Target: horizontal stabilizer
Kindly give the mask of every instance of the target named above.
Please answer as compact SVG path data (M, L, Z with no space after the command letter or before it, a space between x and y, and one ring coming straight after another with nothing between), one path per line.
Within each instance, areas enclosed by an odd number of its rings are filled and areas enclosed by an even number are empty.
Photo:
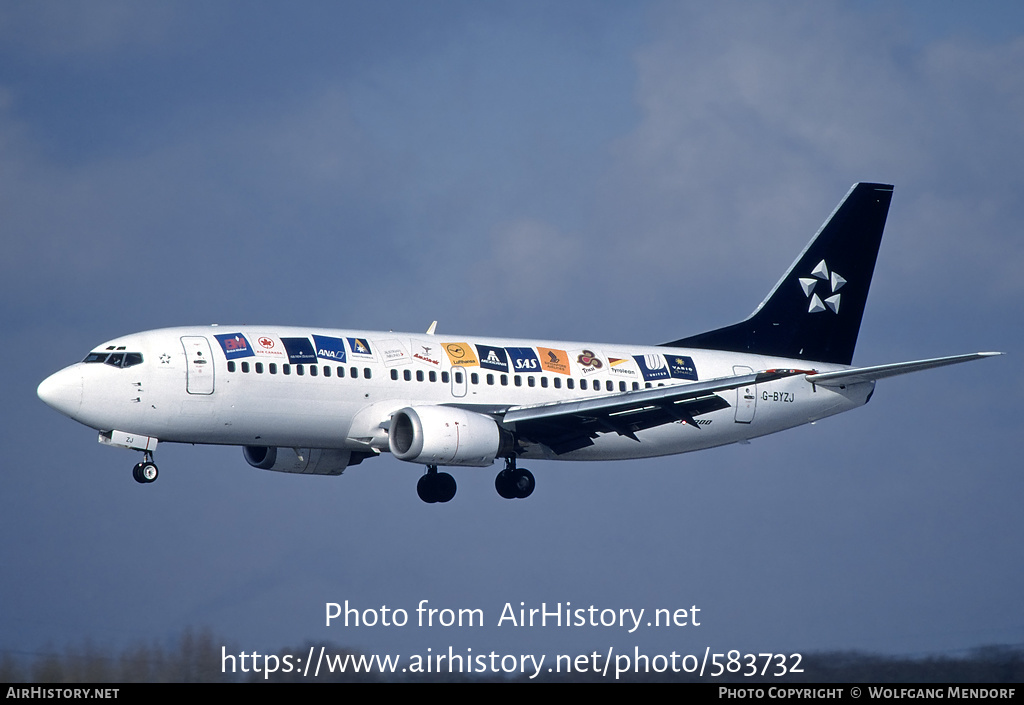
M974 353L916 361L881 365L824 373L813 373L805 375L805 379L815 385L828 386L839 386L871 381L928 369L1004 354L1000 352L980 352Z

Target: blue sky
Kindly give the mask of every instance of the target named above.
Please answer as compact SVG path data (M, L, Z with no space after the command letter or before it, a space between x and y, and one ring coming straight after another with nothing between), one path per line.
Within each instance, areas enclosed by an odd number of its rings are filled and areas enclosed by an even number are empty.
M0 373L4 392L0 638L4 649L30 651L82 640L117 645L205 625L246 648L277 648L323 637L357 648L402 651L442 646L581 651L637 644L652 651L728 648L771 650L863 649L895 653L946 652L989 643L1024 643L1019 398L1024 251L1019 203L1024 155L1024 13L1019 3L460 3L33 2L0 6L0 322L13 353ZM116 335L168 325L251 322L419 331L437 318L441 332L654 344L734 322L752 310L855 181L883 181L897 185L854 363L874 364L980 350L1007 350L1003 358L884 381L865 409L751 444L661 460L592 464L534 463L539 489L528 502L504 502L493 491L493 471L460 470L458 497L445 507L422 505L413 491L419 468L385 457L334 478L293 478L251 469L237 449L161 446L159 483L140 487L129 478L134 455L98 446L94 433L47 409L34 395L39 380ZM323 603L347 599L363 605L479 607L496 616L506 601L645 608L701 606L706 620L699 630L626 635L599 630L345 630L323 628Z

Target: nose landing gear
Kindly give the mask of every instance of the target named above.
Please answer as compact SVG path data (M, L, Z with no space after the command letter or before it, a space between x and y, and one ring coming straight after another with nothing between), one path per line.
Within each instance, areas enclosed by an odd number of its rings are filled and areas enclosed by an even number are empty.
M153 460L152 452L146 451L144 455L144 460L133 467L133 478L138 482L142 484L146 484L154 482L158 476L158 469Z

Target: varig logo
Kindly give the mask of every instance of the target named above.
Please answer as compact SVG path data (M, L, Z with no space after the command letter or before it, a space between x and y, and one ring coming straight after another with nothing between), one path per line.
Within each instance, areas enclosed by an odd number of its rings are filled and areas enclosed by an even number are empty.
M798 281L804 293L809 299L808 313L818 313L829 309L837 314L840 307L841 295L836 292L848 281L834 271L830 273L826 261L822 260L811 272L812 277L801 277ZM814 290L821 281L830 285L832 295L822 300Z

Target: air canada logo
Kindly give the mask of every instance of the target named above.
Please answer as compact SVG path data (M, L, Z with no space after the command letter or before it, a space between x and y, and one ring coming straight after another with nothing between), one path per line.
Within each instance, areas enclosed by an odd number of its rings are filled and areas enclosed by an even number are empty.
M848 281L833 270L830 274L826 261L822 260L811 272L812 277L801 277L798 281L804 293L809 299L808 313L815 313L822 312L828 309L838 314L840 306L841 296L838 292L843 286ZM819 283L830 286L830 292L826 292L822 289L815 290ZM819 298L819 292L823 295L830 293L825 299Z
M274 342L270 337L259 337L258 341L259 345L264 349L271 349L275 346Z

